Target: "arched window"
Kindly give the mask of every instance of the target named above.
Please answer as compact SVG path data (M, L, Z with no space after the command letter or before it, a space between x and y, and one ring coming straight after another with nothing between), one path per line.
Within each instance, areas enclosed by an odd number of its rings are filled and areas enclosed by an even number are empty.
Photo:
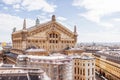
M52 38L52 34L50 34L49 37Z
M49 38L49 43L54 44L55 44L59 43L58 39L59 41L59 35L57 33L53 32L48 35L50 39Z
M53 32L53 38L55 38L55 34Z
M53 38L58 38L58 34L54 33L52 33L48 35L50 36L48 37Z
M58 35L56 33L56 38L58 38Z

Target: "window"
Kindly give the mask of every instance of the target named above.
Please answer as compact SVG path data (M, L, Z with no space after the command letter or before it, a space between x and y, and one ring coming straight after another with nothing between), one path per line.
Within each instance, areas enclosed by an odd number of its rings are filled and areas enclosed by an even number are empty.
M75 78L76 80L76 75Z
M94 74L94 68L92 68L92 74Z
M90 74L90 70L88 68L88 77Z
M88 67L90 65L88 62Z
M53 39L53 43L56 43L54 41Z
M56 38L58 38L58 35L56 33Z
M82 70L81 68L80 73L82 76Z
M85 69L83 69L83 75L85 75Z
M75 75L76 73L76 66L74 69Z
M37 43L38 43L37 39L36 42Z
M58 43L57 39L56 42L57 43Z
M45 41L42 42L45 43Z
M51 33L49 37L52 38L52 34Z
M53 32L53 38L55 38L55 34Z
M78 68L78 75L79 73L79 66Z
M82 65L85 66L85 64Z
M52 33L48 35L50 36L48 37L53 38L58 38L58 34L54 33Z
M76 66L76 61L75 64Z
M55 39L59 37L58 34L54 33L53 33L49 34L50 41L48 42L50 43L58 43L58 39Z

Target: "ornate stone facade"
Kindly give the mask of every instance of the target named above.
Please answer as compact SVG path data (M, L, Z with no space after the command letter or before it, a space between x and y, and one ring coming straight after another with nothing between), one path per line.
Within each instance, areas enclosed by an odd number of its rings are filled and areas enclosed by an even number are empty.
M44 49L49 53L53 52L60 51L69 46L70 47L74 47L74 45L75 45L77 41L77 37L76 26L74 28L74 32L71 31L61 24L56 21L55 15L53 15L51 21L45 22L47 23L40 24L38 19L37 18L35 26L28 28L26 28L26 20L24 20L23 27L23 29L19 31L13 31L12 36L13 49L10 51L14 53L20 54L25 53L23 52L27 49L29 49L33 47L39 49Z

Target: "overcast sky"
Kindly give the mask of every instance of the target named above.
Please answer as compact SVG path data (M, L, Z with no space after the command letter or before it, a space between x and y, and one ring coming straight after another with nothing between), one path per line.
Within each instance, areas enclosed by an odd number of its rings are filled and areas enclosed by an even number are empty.
M73 31L74 25L78 26L77 27L78 37L78 42L120 42L120 0L0 0L0 42L10 42L11 40L11 36L12 30L15 26L17 29L17 30L22 29L23 21L24 18L26 18L27 22L27 27L31 27L31 26L35 25L35 19L38 17L40 19L40 23L42 23L51 20L51 15L55 14L58 22L62 23L64 25L72 31Z

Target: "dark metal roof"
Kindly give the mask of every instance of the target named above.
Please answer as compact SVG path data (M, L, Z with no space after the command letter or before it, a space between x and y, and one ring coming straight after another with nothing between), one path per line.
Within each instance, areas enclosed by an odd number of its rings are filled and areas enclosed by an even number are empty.
M18 55L13 53L6 53L5 55L12 58L16 59Z

